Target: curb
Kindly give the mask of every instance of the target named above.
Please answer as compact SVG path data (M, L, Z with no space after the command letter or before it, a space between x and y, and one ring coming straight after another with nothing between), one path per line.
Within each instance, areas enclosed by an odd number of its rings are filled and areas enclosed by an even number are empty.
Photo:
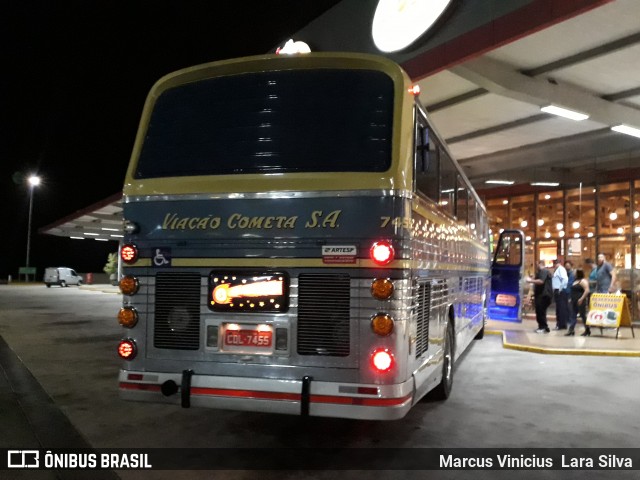
M550 347L527 345L509 342L506 338L506 332L498 330L485 330L485 335L502 335L503 344L503 348L508 349L533 353L558 355L593 356L633 357L640 358L640 351L589 349L563 348Z

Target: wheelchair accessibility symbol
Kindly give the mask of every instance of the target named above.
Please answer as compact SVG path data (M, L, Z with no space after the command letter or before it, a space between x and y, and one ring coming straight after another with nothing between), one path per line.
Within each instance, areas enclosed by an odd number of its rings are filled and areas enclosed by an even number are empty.
M153 263L155 267L171 267L171 248L165 248L161 247L154 249Z

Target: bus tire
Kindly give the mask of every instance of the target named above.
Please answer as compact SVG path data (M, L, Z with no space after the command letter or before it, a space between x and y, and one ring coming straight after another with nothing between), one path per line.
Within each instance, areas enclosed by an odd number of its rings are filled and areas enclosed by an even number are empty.
M474 338L474 340L479 340L483 339L485 331L485 325L483 320L483 324L482 327L479 332L478 332Z
M453 377L454 371L453 367L454 357L454 335L452 322L449 322L446 327L444 343L444 349L442 371L442 377L441 381L433 391L432 397L437 400L446 400L450 395L453 384Z

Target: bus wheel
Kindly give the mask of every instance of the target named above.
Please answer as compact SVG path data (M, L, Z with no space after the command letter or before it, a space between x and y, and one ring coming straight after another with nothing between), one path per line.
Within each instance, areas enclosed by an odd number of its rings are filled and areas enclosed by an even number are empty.
M440 383L433 391L433 398L440 400L446 400L450 395L453 383L453 376L454 372L453 368L454 356L454 341L453 324L449 322L446 329L444 343L444 355L442 369L442 379Z
M474 338L474 340L479 340L483 339L485 331L485 326L484 321L483 319L483 324L481 329L480 330L476 335Z

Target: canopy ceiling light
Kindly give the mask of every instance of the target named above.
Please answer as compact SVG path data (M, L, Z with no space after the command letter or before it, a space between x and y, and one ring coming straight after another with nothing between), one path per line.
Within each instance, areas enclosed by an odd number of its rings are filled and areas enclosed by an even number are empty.
M486 179L485 184L491 184L508 185L512 185L516 182L509 180L487 180Z
M553 105L548 106L540 108L543 112L571 119L577 121L581 121L589 118L589 115L567 109Z
M629 135L640 138L640 129L635 128L625 125L619 125L611 127L611 130L621 133Z
M541 186L552 187L556 187L560 185L559 182L531 182L530 185L533 186Z

